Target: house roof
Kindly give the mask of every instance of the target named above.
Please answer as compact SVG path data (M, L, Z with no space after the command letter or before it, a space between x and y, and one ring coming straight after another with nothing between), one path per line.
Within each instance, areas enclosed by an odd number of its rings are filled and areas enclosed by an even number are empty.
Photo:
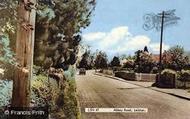
M159 54L152 54L152 58L154 62L159 62L160 57Z

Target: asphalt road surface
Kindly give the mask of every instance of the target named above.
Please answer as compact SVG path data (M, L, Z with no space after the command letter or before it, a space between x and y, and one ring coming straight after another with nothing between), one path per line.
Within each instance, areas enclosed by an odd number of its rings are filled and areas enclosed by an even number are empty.
M77 75L76 81L77 83L77 91L80 105L81 109L81 113L82 119L190 119L190 101L173 96L163 93L152 90L148 88L144 88L136 85L131 84L117 80L109 78L96 75L92 74L95 73L92 71L88 71L86 75ZM148 108L148 113L86 113L83 108L140 108L138 107L144 108Z

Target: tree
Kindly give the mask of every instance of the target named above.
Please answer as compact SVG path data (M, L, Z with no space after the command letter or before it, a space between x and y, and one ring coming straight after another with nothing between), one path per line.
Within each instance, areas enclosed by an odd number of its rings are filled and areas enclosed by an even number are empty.
M134 69L135 64L134 60L125 60L127 61L123 64L123 68L129 68Z
M146 45L144 48L144 52L149 52L148 47Z
M184 68L189 64L189 60L188 56L186 56L184 55L184 51L183 47L176 45L178 46L171 47L167 52L166 50L163 54L163 61L162 65L163 63L163 68L169 68L174 70L178 70L178 71L183 69Z
M66 71L70 65L74 65L77 58L76 55L78 51L78 46L81 40L81 35L82 29L86 28L90 23L90 19L96 3L95 0L55 0L53 3L53 0L38 0L37 7L34 0L27 1L29 0L2 0L0 4L0 16L1 14L0 23L1 28L0 33L6 34L11 42L10 43L11 48L16 54L18 70L15 74L16 82L13 91L13 102L18 101L14 105L19 105L19 103L23 103L19 106L28 105L28 100L29 94L27 89L29 84L27 77L31 77L32 63L33 58L32 55L32 50L34 49L27 47L33 45L33 32L35 28L35 43L34 64L38 65L45 69L49 69L51 67L58 68L62 68ZM37 19L35 20L33 19L35 15L30 15L34 9L37 11ZM18 100L19 94L22 99ZM17 11L17 7L19 7L19 11ZM35 25L33 21L37 21ZM17 84L21 84L20 88ZM20 28L17 31L16 28ZM19 90L15 89L19 87ZM23 94L24 96L25 99L23 99ZM0 50L0 55L2 52ZM32 19L30 22L30 18ZM3 58L3 62L5 61ZM32 16L29 18L27 17ZM25 76L24 71L26 74Z
M95 68L98 69L102 69L107 68L108 64L107 63L108 61L107 56L105 52L99 51L95 59Z
M124 56L126 57L122 59L122 66L123 68L127 68L134 69L135 64L134 59L135 61L135 57L130 55L126 56Z
M34 33L36 34L35 39L35 43L34 64L35 64L44 68L45 69L49 69L50 67L61 68L67 70L69 65L75 64L76 58L76 54L78 49L78 45L81 40L81 33L80 35L82 29L87 27L90 23L90 18L96 4L95 0L63 0L65 1L59 0L55 0L54 2L51 0L39 0L37 8L31 4L22 0L2 0L0 6L0 16L1 14L0 22L1 30L0 32L8 34L10 40L11 50L16 51L16 32L17 23L21 25L25 29L29 31L33 29L39 29ZM23 2L23 7L30 12L33 7L37 10L37 16L36 25L32 26L31 24L26 24L25 20L19 17L17 10L18 3ZM32 56L31 60L34 58ZM25 32L22 33L25 35ZM29 2L33 2L32 0ZM19 47L22 48L24 47Z
M153 58L152 60L152 55L147 52L141 51L143 50L138 50L135 54L135 62L136 70L135 68L136 72L143 73L150 73L154 65Z
M79 64L79 68L86 68L86 70L89 66L88 65L88 61L89 55L86 51L82 56L82 58Z
M95 0L65 0L64 2L61 0L56 0L53 7L50 7L53 5L47 5L44 2L40 4L39 11L37 15L37 21L36 28L40 30L36 31L35 48L34 61L35 65L41 66L46 69L49 69L49 67L60 68L67 70L69 66L75 64L75 63L77 59L76 55L78 52L78 46L81 40L81 31L82 29L87 27L90 23L90 18L93 11L95 7Z
M114 67L119 67L120 65L120 61L119 57L114 56L111 62L111 66Z

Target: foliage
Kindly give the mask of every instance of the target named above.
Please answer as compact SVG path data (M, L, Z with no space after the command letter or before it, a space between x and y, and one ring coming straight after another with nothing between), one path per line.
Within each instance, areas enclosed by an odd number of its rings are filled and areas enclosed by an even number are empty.
M67 65L74 64L76 60L75 54L77 53L77 47L81 39L80 35L82 28L86 28L90 23L90 18L94 9L96 4L95 0L71 0L67 1L59 0L52 1L52 0L47 1L43 0L39 0L37 7L36 33L35 52L34 61L36 65L43 66L44 68L48 68L53 65L55 67L63 67L63 65ZM0 4L0 15L2 16L0 19L0 25L1 27L0 32L9 36L11 48L14 52L15 50L16 33L15 31L17 23L20 23L20 18L18 18L17 13L18 0L2 0ZM68 69L68 66L65 66L64 69ZM69 46L63 46L64 44ZM63 64L63 58L65 62Z
M1 0L0 7L0 28L0 62L1 66L0 67L4 69L5 70L3 78L6 79L10 79L13 74L13 68L16 64L16 61L14 57L15 46L16 36L16 26L18 22L17 17L17 9L18 1L16 0Z
M134 60L126 60L125 64L124 62L123 68L129 68L134 69L135 65L135 64Z
M188 65L189 63L189 59L188 57L184 55L184 51L183 47L179 46L173 46L175 47L171 47L167 52L166 50L163 54L163 66L164 68L168 68L176 70L178 70L178 71L182 69Z
M10 45L9 47L10 42L8 36L2 35L0 35L0 62L12 64L15 64L14 54L11 50Z
M69 67L69 65L73 65L76 61L76 55L78 51L78 47L79 43L81 40L81 31L82 29L87 27L90 23L90 18L95 7L95 0L70 0L68 1L56 0L54 6L46 5L42 4L39 8L40 10L37 15L37 20L36 29L35 55L34 53L34 63L39 66L43 66L46 69L50 68L48 67L62 68L66 71Z
M122 67L124 68L128 68L131 69L129 70L134 69L135 65L135 56L127 55L129 56L124 56L126 57L122 58Z
M75 78L76 70L74 66L72 65L70 65L67 71L64 72L64 75L67 80L72 80L73 79L74 81Z
M81 68L92 69L94 65L94 56L91 52L90 50L88 51L87 51L82 55L82 59L80 60L79 65L78 67Z
M154 66L151 71L151 73L156 74L158 73L159 69L158 67Z
M178 79L184 82L186 81L190 81L190 70L182 70L178 72Z
M144 52L149 52L148 47L146 45L144 48Z
M3 119L7 118L6 115L3 114L6 107L9 106L10 106L12 94L12 88L13 82L8 80L0 80L0 112L1 116L0 114L0 119Z
M14 50L15 48L16 31L16 25L18 21L17 20L17 10L18 0L1 0L0 7L0 28L1 26L0 33L1 33L5 35L5 34L9 37L11 49Z
M146 52L139 50L135 53L135 63L136 67L135 68L136 72L143 73L150 73L154 65L153 58L152 60L152 55L147 52Z
M71 119L74 118L78 119L79 117L79 109L77 108L78 104L76 96L76 87L75 80L68 80L68 86L66 94L64 97L64 101L66 102L64 106L64 110L66 117Z
M161 75L160 84L158 84L162 87L170 88L174 88L175 86L175 84L174 83L177 76L177 72L175 70L169 69L164 69L161 73Z
M14 56L14 52L11 50L10 45L10 41L8 36L6 35L0 35L0 68L2 68L4 72L0 74L0 77L3 79L11 79L13 75L14 71L13 69L15 68L13 67L17 65L16 60Z
M111 66L114 67L119 67L120 65L120 61L119 57L114 56L111 62Z
M53 102L53 97L57 97L54 95L59 95L57 94L58 92L59 91L54 91L56 92L52 93L52 87L50 83L49 84L47 76L41 75L42 74L35 76L31 83L32 87L32 98L34 102L35 106L39 106L54 105L52 104L56 105Z
M0 107L7 106L11 103L10 102L12 95L12 81L4 80L0 80L0 97L1 95L0 102Z
M164 74L172 74L176 75L178 73L174 70L170 69L165 69L161 72L162 76Z
M74 117L72 116L77 117L78 113L77 103L76 96L75 92L76 92L75 80L71 79L73 78L72 76L66 77L70 79L65 79L64 83L64 87L61 88L60 84L59 86L56 79L50 78L48 80L48 77L40 74L41 75L36 75L32 81L32 97L33 105L36 106L43 106L47 105L50 106L50 113L52 116L53 117L59 117L66 116L67 118Z
M107 68L108 64L107 63L108 61L107 56L105 52L99 51L95 59L95 65L96 69L100 69Z

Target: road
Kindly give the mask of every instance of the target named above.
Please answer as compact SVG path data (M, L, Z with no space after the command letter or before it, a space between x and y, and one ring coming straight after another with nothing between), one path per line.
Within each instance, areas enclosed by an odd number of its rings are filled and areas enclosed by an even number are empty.
M136 85L121 81L109 78L96 75L94 75L93 71L88 71L86 75L77 75L76 81L77 85L77 90L81 111L82 119L190 119L190 101L173 96L163 93L152 90L148 88L144 88ZM144 108L148 108L148 113L86 113L84 112L84 108L137 108L139 107Z

